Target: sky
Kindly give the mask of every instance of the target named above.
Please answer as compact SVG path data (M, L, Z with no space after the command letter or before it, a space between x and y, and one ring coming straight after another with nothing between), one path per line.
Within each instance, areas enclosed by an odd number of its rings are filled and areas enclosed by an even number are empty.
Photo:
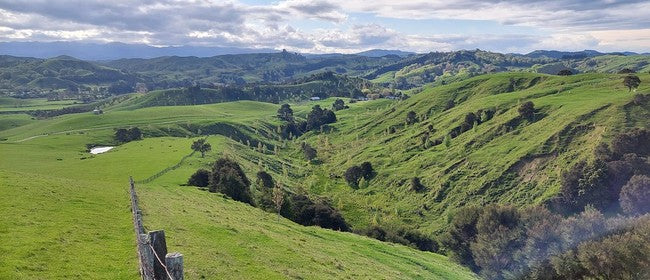
M487 0L429 1L371 0L295 0L273 1L245 0L233 1L201 0L0 0L0 41L31 41L48 42L52 41L115 42L156 46L199 46L283 49L306 53L353 53L370 49L396 49L415 52L448 51L467 49L525 53L539 49L573 51L582 50L650 52L650 1L582 0L515 0L509 1Z

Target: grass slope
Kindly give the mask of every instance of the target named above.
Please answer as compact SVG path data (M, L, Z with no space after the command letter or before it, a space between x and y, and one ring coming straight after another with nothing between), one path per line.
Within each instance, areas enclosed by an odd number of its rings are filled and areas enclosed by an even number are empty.
M339 119L332 134L310 134L303 138L317 148L322 164L310 166L299 181L312 192L326 194L342 205L346 218L358 227L367 226L373 221L419 228L426 233L434 233L444 227L449 214L462 205L495 202L514 204L521 206L540 203L558 192L560 172L582 159L591 158L594 147L625 127L650 126L647 118L648 104L640 106L631 103L633 95L622 86L622 75L600 74L587 74L565 77L526 73L504 73L492 75L484 75L446 86L428 88L423 92L395 106L363 111L354 110L338 112ZM433 129L429 137L433 140L444 138L453 128L460 125L467 113L491 108L497 112L493 118L451 140L451 144L448 148L443 144L427 148L421 147L420 140L430 124ZM355 190L345 185L343 179L332 179L331 174L342 175L347 167L369 160L378 172L367 188ZM536 122L518 120L518 104L530 100L538 109ZM416 176L421 178L428 191L418 193L410 191L409 180ZM418 114L421 122L410 126L404 124L407 112L412 110ZM645 82L637 92L648 92L650 86ZM446 103L452 99L456 105L445 111ZM650 75L641 74L641 81L650 81ZM301 154L296 146L293 155L298 158ZM387 132L391 126L396 129L394 133Z
M126 184L129 175L140 181L176 164L190 152L194 125L231 124L252 139L262 139L270 143L277 143L269 126L277 122L271 118L277 109L277 105L255 102L236 102L198 106L158 107L127 111L108 110L102 115L87 113L65 115L45 120L38 120L0 131L0 195L11 198L0 203L0 212L10 214L0 217L0 238L4 255L0 262L0 278L64 279L69 278L104 279L137 279L137 265ZM207 138L214 148L203 160L197 155L184 161L182 166L145 185L138 186L147 229L166 229L169 250L182 252L185 256L185 268L189 279L204 277L211 279L326 278L374 278L473 279L472 273L439 255L381 242L356 235L300 226L275 216L219 196L179 185L197 168L206 165L224 152L241 158L250 177L254 175L257 159L274 164L278 162L269 150L259 153L226 136L216 135ZM85 145L95 143L111 144L114 128L138 125L149 135L180 135L184 137L156 137L123 144L104 154L88 155ZM313 103L295 107L297 114L304 114ZM0 115L0 119L14 118L18 115ZM287 156L288 165L293 158Z

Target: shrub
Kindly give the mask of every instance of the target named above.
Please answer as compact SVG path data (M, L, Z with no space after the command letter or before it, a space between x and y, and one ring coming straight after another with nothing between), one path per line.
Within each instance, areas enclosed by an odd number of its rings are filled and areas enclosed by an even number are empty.
M310 161L316 158L317 156L317 151L307 143L305 142L303 142L301 146L303 153L306 159L306 160Z
M620 201L621 207L625 213L632 215L642 215L650 212L650 177L643 175L634 175L623 187L620 194Z
M426 188L420 181L419 177L413 177L410 182L411 190L415 191L416 192L421 192L425 190L426 190Z
M309 226L316 225L325 228L341 231L349 231L348 225L338 211L329 205L326 201L320 200L315 202L310 199L306 195L298 194L291 199L291 207L292 207L290 219L299 224Z
M367 162L363 162L359 167L361 168L362 177L366 180L370 180L374 177L375 173L374 171L371 163L366 161Z
M290 106L289 104L282 104L280 108L279 108L277 112L277 116L278 118L287 122L293 122L294 120L293 115L293 111Z
M535 111L534 104L532 101L528 101L522 104L521 104L518 110L519 113L521 117L527 120L532 121L534 118Z
M258 171L256 175L257 179L256 184L264 188L270 189L274 188L275 184L274 180L270 174L264 171Z
M344 177L349 186L353 187L355 188L359 186L359 182L360 180L363 176L363 170L358 166L353 166L349 168L348 168L344 174Z
M214 164L212 169L209 190L211 192L220 192L235 200L253 205L250 190L250 182L237 162L227 158L219 158Z
M564 70L560 70L557 74L557 75L562 76L569 76L574 74L571 70L567 69L562 69Z
M208 170L203 169L199 169L193 174L191 176L188 180L187 185L199 187L206 187L209 185L210 173Z
M416 112L412 111L409 111L406 116L406 121L407 125L411 125L416 123L420 120L418 120Z
M334 102L332 106L333 111L334 111L342 110L347 108L349 107L345 105L343 100L337 98Z

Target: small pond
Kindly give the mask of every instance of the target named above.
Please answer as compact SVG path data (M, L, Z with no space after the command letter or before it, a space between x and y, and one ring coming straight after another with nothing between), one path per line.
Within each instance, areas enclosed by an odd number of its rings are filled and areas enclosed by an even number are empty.
M104 146L106 147L95 147L91 149L90 148L90 153L93 154L99 154L104 153L114 148L115 147L108 146Z

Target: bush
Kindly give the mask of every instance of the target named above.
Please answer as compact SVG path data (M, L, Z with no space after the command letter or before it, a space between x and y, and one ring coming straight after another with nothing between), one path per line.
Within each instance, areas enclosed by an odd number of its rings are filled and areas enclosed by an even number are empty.
M219 158L214 164L212 169L209 190L211 192L220 192L233 199L239 201L253 205L253 202L250 191L250 182L237 162L227 158Z
M650 130L643 128L635 128L616 135L612 140L611 145L611 149L612 153L615 158L619 158L626 154L631 153L635 153L641 156L646 156L650 155Z
M560 71L557 74L557 75L562 76L569 76L574 74L571 70L567 69L564 69Z
M365 180L370 180L374 177L375 173L373 169L372 164L369 162L363 162L359 167L361 168L361 172L362 176Z
M333 111L334 111L342 110L347 108L349 107L345 105L343 100L337 98L334 102L332 106Z
M264 171L258 171L256 175L257 179L256 184L264 188L270 189L274 188L275 184L274 180L270 174Z
M411 180L410 184L411 186L411 190L417 192L421 192L425 190L426 190L426 188L420 181L419 177L413 177Z
M344 174L344 177L349 186L356 188L359 186L359 182L360 180L363 176L363 171L361 167L357 166L353 166L349 168L348 168Z
M133 127L128 129L122 128L116 130L114 136L115 140L116 140L121 143L126 143L132 141L139 140L142 138L142 134L141 130L137 127Z
M302 150L306 160L310 161L316 158L317 156L317 151L311 146L308 144L309 143L303 142L301 146Z
M199 169L193 174L191 176L188 180L187 185L199 187L207 187L209 184L210 172L207 170L203 169Z
M416 112L412 111L409 111L406 116L406 121L407 125L411 125L416 123L419 121L417 116Z
M522 104L521 104L518 110L519 113L521 117L527 120L532 121L534 120L534 116L535 112L534 104L532 101L528 101Z
M348 225L338 211L329 205L326 201L320 200L314 202L305 195L300 194L294 196L291 200L291 214L289 218L293 221L302 225L309 226L317 225L323 228L327 228L340 231L349 231Z
M642 215L650 212L650 177L643 175L634 175L623 187L620 194L620 201L621 207L625 213L632 215Z

